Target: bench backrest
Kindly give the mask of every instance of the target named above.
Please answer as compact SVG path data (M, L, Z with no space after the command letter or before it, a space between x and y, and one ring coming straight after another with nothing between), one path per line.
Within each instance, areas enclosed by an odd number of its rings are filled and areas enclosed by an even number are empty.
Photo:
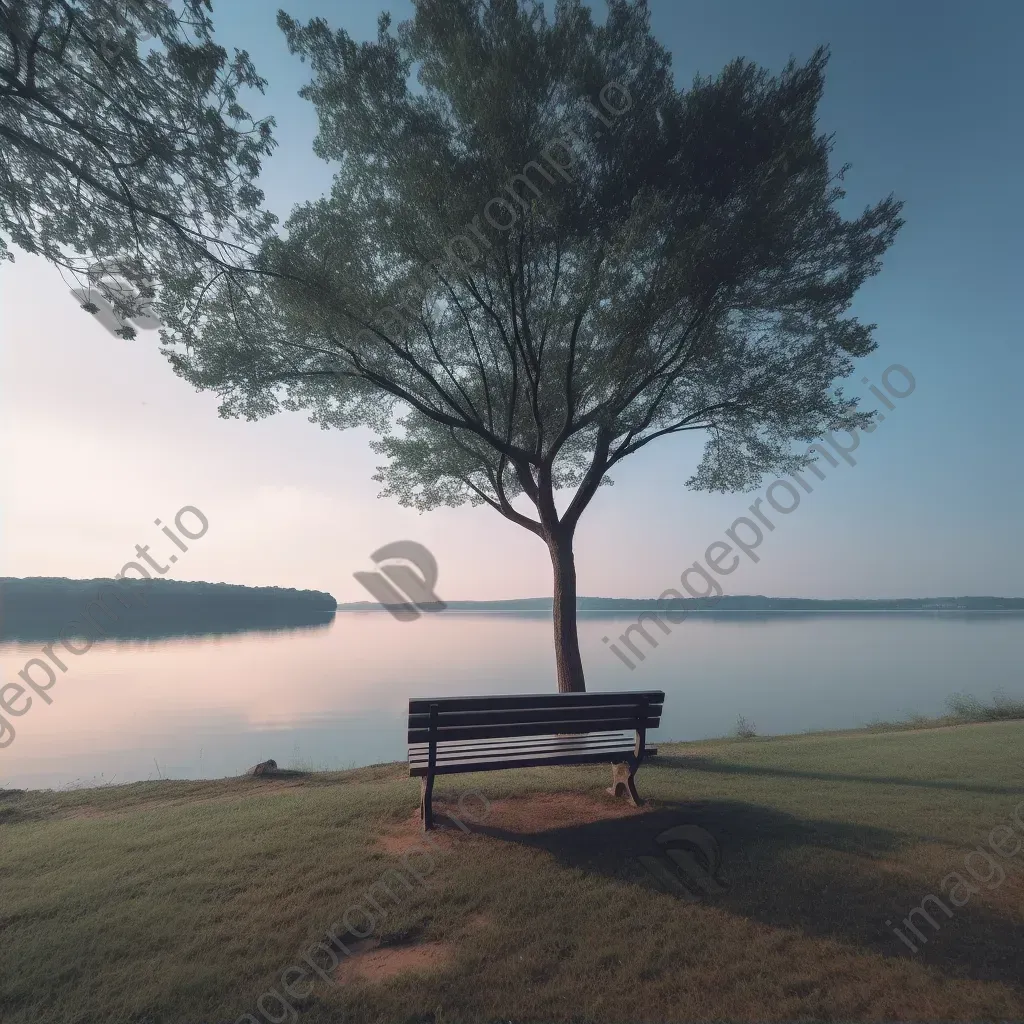
M603 693L534 694L466 697L411 698L409 704L408 741L410 745L430 742L432 722L435 742L560 734L608 732L631 730L645 731L659 726L664 700L664 691L628 691Z

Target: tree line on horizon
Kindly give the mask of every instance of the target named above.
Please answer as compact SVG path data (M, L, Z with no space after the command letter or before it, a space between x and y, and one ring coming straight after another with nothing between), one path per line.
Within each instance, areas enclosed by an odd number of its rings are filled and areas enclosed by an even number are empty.
M332 620L338 604L331 594L313 590L157 579L104 579L82 580L49 577L17 578L0 578L0 639L32 641L54 639L60 636L99 639L151 638L323 625Z

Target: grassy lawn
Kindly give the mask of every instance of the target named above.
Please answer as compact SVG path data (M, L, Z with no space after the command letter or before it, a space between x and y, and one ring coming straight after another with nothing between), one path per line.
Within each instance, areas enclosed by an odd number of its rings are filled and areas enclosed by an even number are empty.
M1024 1017L1024 851L1002 857L1024 838L1024 722L1010 721L913 731L861 732L666 745L637 778L646 805L636 811L604 794L606 767L538 769L439 779L435 810L457 814L464 824L447 823L426 846L417 826L418 783L395 764L344 772L200 782L167 781L62 793L0 792L0 1016L6 1024L207 1024L294 1019L283 998L305 1022L659 1021L706 1019L980 1019ZM721 846L723 891L694 900L662 887L636 858L662 853L654 836L679 824L699 825ZM936 929L916 915L920 940L901 922L931 892L942 898L952 917L928 903ZM973 885L948 894L939 884L954 871ZM352 955L327 946L331 926ZM919 948L913 953L892 928L897 927ZM484 794L462 804L457 799L472 789Z

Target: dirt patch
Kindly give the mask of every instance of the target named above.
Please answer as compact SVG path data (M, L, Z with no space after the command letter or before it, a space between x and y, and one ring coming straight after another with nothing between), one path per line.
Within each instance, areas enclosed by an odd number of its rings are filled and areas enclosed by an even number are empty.
M378 836L375 845L381 851L393 856L403 856L414 842L414 833L404 824L400 827L396 827L389 831Z
M434 828L428 833L424 833L418 808L414 809L408 818L399 823L389 826L377 836L375 845L377 849L388 854L401 857L412 849L431 849L439 851L447 851L465 834L461 828L444 815L448 812L458 815L458 808L454 805L449 808L434 801ZM471 823L467 821L466 826L471 828Z
M634 807L622 798L575 793L540 793L491 801L485 818L477 822L464 817L464 825L472 832L487 831L493 828L512 833L533 834L643 815L648 808ZM378 835L375 846L379 851L400 857L415 847L446 851L458 843L464 834L463 830L445 815L447 811L459 816L458 808L454 805L449 808L435 802L435 824L430 833L424 833L417 808L403 822L390 826Z
M425 973L441 969L449 964L453 958L454 950L451 944L443 942L424 942L411 945L381 946L378 940L366 940L357 947L352 947L352 955L345 957L333 973L341 984L357 981L378 984L407 973Z
M539 794L492 801L485 825L512 832L531 834L642 815L646 808L633 806L623 799L610 796L599 798L588 794L561 793L557 794Z

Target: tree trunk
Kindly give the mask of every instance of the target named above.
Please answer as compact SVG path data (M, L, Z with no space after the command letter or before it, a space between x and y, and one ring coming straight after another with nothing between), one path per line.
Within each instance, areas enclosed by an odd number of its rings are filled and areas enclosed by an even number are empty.
M562 693L575 692L585 692L586 688L577 632L577 602L576 579L572 535L560 531L550 535L547 541L554 571L553 609L554 637L558 691Z

